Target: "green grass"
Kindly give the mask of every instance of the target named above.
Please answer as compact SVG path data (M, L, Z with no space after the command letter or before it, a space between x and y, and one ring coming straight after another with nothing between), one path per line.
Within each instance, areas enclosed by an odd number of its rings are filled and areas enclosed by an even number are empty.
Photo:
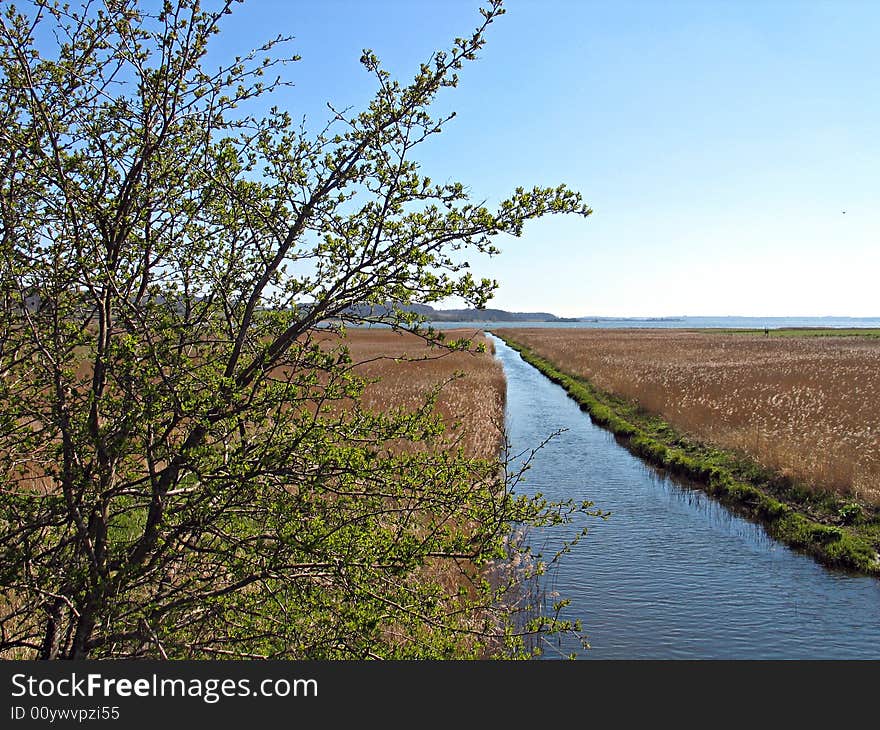
M741 454L717 449L687 438L657 416L643 410L637 404L598 390L585 380L559 370L554 365L513 340L501 330L494 333L552 381L562 386L595 423L613 432L630 451L652 464L684 478L735 510L763 524L771 535L785 544L809 554L825 565L880 577L880 514L871 505L860 505L830 493L819 492L763 467Z
M849 337L880 338L880 329L862 328L784 328L774 329L770 328L766 336L787 338L794 337ZM752 329L720 328L690 328L686 331L713 334L727 334L757 336L764 336L764 329Z

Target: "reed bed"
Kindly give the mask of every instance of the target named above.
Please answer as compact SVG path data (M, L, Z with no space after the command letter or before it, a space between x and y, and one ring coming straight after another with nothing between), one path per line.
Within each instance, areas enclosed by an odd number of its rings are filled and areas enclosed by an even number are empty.
M351 352L355 372L372 380L364 394L362 406L374 412L386 412L392 409L417 410L435 389L440 386L436 409L447 426L446 443L449 448L461 447L467 456L492 459L499 456L504 438L505 379L500 363L493 357L493 345L480 333L453 330L447 333L447 340L465 337L485 346L485 352L449 352L437 347L430 347L419 337L382 328L348 330L344 342ZM326 344L339 344L333 337Z
M420 337L383 328L348 329L342 342L348 348L357 374L370 380L361 400L361 407L379 414L397 410L412 412L420 408L429 396L439 388L435 411L443 420L447 430L438 444L405 441L392 445L392 449L461 449L466 457L492 460L499 458L504 444L504 414L506 383L502 367L494 355L494 345L481 334L468 329L446 331L446 340L468 338L477 346L484 345L484 352L452 352L428 345ZM527 568L501 560L479 569L468 559L432 559L415 572L414 579L440 585L451 615L464 624L465 631L460 637L459 652L466 657L474 650L474 637L488 626L500 636L504 632L506 610L515 611L515 606L504 607L510 596L497 606L463 611L461 591L472 600L476 595L476 584L486 580L498 585L517 580L517 572ZM471 528L461 514L422 516L417 518L431 524L440 517L467 533ZM406 643L406 635L398 635L398 627L393 624L383 629L390 643ZM486 658L503 645L497 639L483 649L480 656ZM331 348L340 344L340 339L330 336L322 343L322 347ZM527 604L529 596L518 598Z
M485 348L484 352L452 352L440 347L431 347L417 336L384 328L369 329L348 329L344 340L332 333L313 337L326 350L343 345L349 349L354 372L370 381L363 395L361 407L375 413L387 413L392 410L411 412L418 410L433 392L440 389L434 411L442 418L447 430L443 437L443 445L449 449L461 448L467 457L493 459L500 455L504 440L505 379L502 368L493 355L493 345L480 332L451 330L447 339L468 338ZM19 489L50 493L55 489L54 481L47 477L41 462L41 454L32 454L16 464L16 474L6 474L7 481L15 483ZM428 444L402 441L397 444L406 449L427 448ZM91 371L90 363L79 364L79 376L86 379ZM352 407L353 403L337 403L338 410ZM38 429L41 423L34 421L31 426Z
M505 334L572 375L585 378L600 389L635 402L694 439L721 448L743 452L761 464L822 491L830 491L876 505L880 503L880 340L853 336L785 338L672 330L587 330L518 328L505 330Z

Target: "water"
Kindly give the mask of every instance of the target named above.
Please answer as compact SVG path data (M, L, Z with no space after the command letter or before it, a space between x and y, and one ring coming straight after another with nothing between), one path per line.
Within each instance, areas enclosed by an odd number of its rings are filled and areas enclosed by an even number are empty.
M733 514L701 492L659 474L620 446L611 434L595 426L564 391L523 361L516 352L493 337L507 380L507 428L513 454L536 445L559 428L569 429L539 451L521 491L540 491L552 499L592 500L597 508L613 512L607 521L586 517L590 532L563 559L545 587L573 601L563 616L581 619L591 647L585 651L573 636L544 647L547 659L574 652L585 659L880 659L880 580L830 571L771 539L761 527Z
M702 316L696 317L638 319L638 318L604 319L576 321L526 322L488 322L484 321L434 322L433 326L438 329L460 328L477 330L516 327L567 328L699 328L763 329L765 327L776 329L795 327L860 328L880 328L880 317L713 317Z

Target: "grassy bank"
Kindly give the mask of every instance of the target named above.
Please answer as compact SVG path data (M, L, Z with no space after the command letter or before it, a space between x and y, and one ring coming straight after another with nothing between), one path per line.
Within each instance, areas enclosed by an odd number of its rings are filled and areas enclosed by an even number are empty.
M880 329L864 328L793 328L768 329L766 333L763 329L719 328L698 328L684 330L694 332L710 334L728 334L753 336L782 337L849 337L880 338Z
M587 381L564 372L511 338L509 333L497 330L496 335L521 354L524 359L565 390L597 424L613 432L630 451L652 464L689 479L725 504L761 522L772 536L791 547L805 552L829 566L880 576L880 517L875 507L843 499L830 493L817 493L792 479L772 472L733 452L719 450L690 440L663 421L640 408L637 404L598 390Z

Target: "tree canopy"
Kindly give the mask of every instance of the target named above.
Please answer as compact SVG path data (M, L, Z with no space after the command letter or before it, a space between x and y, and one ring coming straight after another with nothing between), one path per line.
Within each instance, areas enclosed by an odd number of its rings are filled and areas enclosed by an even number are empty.
M514 581L489 579L484 566L523 548L508 539L514 526L557 523L588 505L555 504L515 495L503 459L481 459L436 446L440 427L429 403L412 413L374 413L359 404L365 381L354 373L343 335L334 347L319 346L315 333L376 320L416 332L442 349L470 349L470 341L446 341L406 306L458 297L474 307L486 304L496 284L469 272L468 253L495 253L494 236L522 233L526 221L551 213L590 214L579 194L566 188L518 188L494 210L474 202L461 182L436 183L423 174L415 152L450 120L431 115L431 103L483 46L486 29L504 12L498 0L488 3L474 32L430 56L407 84L396 81L370 50L360 60L375 82L375 97L359 112L332 111L323 132L310 134L288 109L251 110L287 82L283 36L218 68L208 68L205 55L236 4L229 0L205 8L196 0L88 3L78 8L41 0L5 10L0 26L0 352L0 651L9 657L436 657L516 652L522 637L567 626L538 614L527 625L509 620ZM446 561L469 575L467 588L451 596L425 567ZM424 442L428 449L386 449L391 441Z

